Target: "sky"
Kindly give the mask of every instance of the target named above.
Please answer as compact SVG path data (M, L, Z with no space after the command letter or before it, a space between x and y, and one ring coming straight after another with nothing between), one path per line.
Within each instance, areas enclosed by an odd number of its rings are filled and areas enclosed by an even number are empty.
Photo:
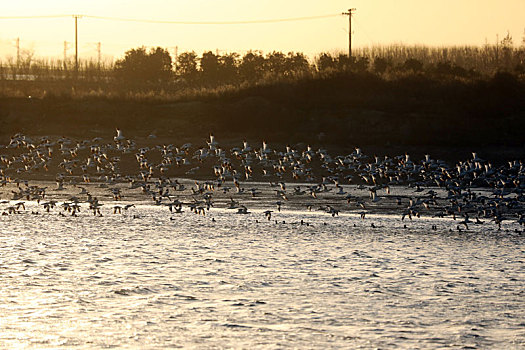
M302 52L312 57L322 52L346 52L348 45L348 17L340 14L350 8L356 9L352 19L352 47L398 44L438 46L459 45L482 45L500 40L509 32L517 46L521 45L525 28L525 0L324 0L129 0L37 0L5 1L1 3L0 24L0 60L17 56L16 42L18 37L21 55L32 54L36 57L63 58L65 40L67 44L66 56L70 58L74 56L75 35L73 14L86 15L78 20L78 49L80 58L97 58L97 42L103 59L117 59L123 56L126 50L142 46L151 47L158 46L168 49L171 53L195 50L198 54L209 50L220 53L237 52L242 54L249 50ZM179 24L145 23L92 18L88 16L164 21L209 22L253 21L317 16L332 15L325 18L286 22L239 24ZM9 19L5 17L67 15L59 18Z

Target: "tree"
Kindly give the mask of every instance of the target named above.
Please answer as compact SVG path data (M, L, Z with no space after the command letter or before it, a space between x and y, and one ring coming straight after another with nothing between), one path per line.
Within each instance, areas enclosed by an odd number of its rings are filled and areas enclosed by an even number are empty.
M507 35L502 39L500 43L502 47L503 59L503 68L508 71L511 69L512 65L513 42L513 41L512 37L508 31L507 30Z
M512 49L513 45L513 41L512 36L511 36L509 31L507 31L507 35L502 39L500 43L501 43L503 49L508 49L508 50Z
M303 53L297 53L289 52L287 58L287 69L288 73L302 75L308 73L310 70L310 66L306 57Z
M230 53L219 57L219 80L224 83L229 83L234 82L238 80L239 54L235 53Z
M413 73L417 73L422 71L423 69L423 63L419 60L412 58L408 58L404 63L401 68L406 71L412 71Z
M355 61L355 57L350 57L346 54L339 54L336 59L337 69L340 72L350 71L352 66Z
M351 64L351 68L353 71L362 73L367 71L370 64L370 62L369 58L365 56L355 58L353 57L352 56L353 60Z
M266 71L272 74L278 75L282 75L286 72L287 60L285 55L281 52L274 51L274 52L267 54L266 59Z
M176 69L177 75L188 81L193 81L196 79L198 70L197 69L197 57L196 52L193 51L189 52L185 52L179 55L177 59L176 65Z
M320 72L330 70L332 70L336 68L336 64L335 60L330 54L326 53L322 53L316 61L318 71Z
M376 73L381 74L385 73L387 69L391 66L391 62L387 58L381 57L376 57L374 60L373 65L373 69Z
M449 76L464 77L468 76L469 72L465 69L455 64L448 61L439 61L435 66L434 72L442 76Z
M132 49L126 52L124 58L116 61L115 66L116 77L120 80L136 86L166 83L172 78L172 61L168 51L159 47L154 48L147 52L145 47L141 47L136 49Z
M215 84L218 82L219 70L219 57L210 51L209 51L202 54L202 58L200 60L200 66L202 78L205 84Z
M249 82L253 82L259 80L263 76L264 72L265 59L260 52L253 52L251 51L244 55L239 65L239 74L242 79Z

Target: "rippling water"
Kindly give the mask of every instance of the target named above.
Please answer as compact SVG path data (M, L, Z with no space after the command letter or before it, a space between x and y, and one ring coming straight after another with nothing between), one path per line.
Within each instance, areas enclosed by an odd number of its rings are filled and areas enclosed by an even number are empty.
M451 232L442 220L420 219L405 229L399 217L377 216L361 220L354 216L331 217L324 214L297 212L275 213L270 222L259 211L243 216L224 210L213 210L204 217L187 212L169 216L165 208L141 205L122 215L107 214L103 217L94 217L85 212L79 217L60 217L56 213L32 215L29 207L23 214L0 217L0 347L73 348L125 347L144 348L189 347L280 348L286 347L309 348L435 348L442 347L523 348L525 344L525 256L524 237L514 233L512 227L496 232L493 227L481 228L474 232ZM441 229L430 231L431 224L437 224Z

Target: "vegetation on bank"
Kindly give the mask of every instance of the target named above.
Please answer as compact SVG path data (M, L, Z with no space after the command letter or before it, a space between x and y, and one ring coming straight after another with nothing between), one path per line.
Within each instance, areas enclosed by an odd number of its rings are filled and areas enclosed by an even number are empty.
M206 52L199 57L193 52L181 53L174 61L165 48L133 48L122 58L111 64L81 61L78 73L70 62L48 61L41 64L34 59L18 67L4 63L0 68L0 138L7 138L20 131L33 135L61 134L81 137L113 135L115 125L135 136L154 134L160 138L189 140L206 138L209 131L224 139L261 141L264 137L267 141L283 143L303 142L333 145L344 148L367 145L376 145L386 150L394 146L470 147L498 146L523 148L525 139L525 46L517 49L506 41L497 46L436 48L396 46L356 50L355 56L320 54L312 63L301 53L272 52L265 55L255 51L241 56L235 53L222 55Z
M93 97L145 100L174 101L203 98L209 96L219 96L248 88L340 76L370 75L385 81L401 81L414 78L442 82L458 81L467 82L487 81L498 73L504 72L513 76L518 80L525 80L525 43L519 48L514 47L511 36L507 36L497 45L486 45L482 47L433 47L394 45L357 49L353 55L321 53L312 62L304 54L292 52L286 53L274 51L264 55L258 51L251 51L242 56L237 53L218 54L208 51L199 56L194 52L184 52L173 58L167 50L159 47L148 50L144 47L128 50L124 57L114 62L79 61L78 70L71 61L37 59L31 55L24 55L16 62L12 60L0 61L0 95L12 97L34 96L43 97L47 95L76 98Z

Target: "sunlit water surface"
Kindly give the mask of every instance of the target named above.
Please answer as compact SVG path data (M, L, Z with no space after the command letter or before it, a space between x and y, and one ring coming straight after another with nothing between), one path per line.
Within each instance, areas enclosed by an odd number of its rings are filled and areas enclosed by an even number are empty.
M107 214L97 218L83 211L80 217L61 217L55 213L31 215L29 207L23 214L0 217L0 347L73 348L129 347L136 348L284 348L440 348L525 348L525 257L524 236L514 233L513 228L495 232L494 225L477 227L475 232L448 232L453 225L442 220L418 219L405 226L398 216L370 217L362 220L355 216L331 217L325 213L276 212L268 222L260 211L245 215L212 209L205 217L186 212L176 215L156 206L139 206L122 215ZM438 231L429 230L432 224L438 224Z

